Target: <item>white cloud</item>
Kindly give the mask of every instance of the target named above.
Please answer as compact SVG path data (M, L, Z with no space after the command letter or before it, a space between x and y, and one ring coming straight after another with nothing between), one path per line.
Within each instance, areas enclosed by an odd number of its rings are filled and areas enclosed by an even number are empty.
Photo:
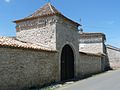
M8 3L12 0L3 0L7 3Z

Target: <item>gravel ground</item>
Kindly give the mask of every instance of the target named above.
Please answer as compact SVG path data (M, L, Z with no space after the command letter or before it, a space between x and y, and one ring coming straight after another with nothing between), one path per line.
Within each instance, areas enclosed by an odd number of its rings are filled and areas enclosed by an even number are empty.
M55 84L45 87L38 89L28 89L31 90L55 90L60 88L74 83L76 81L70 81L63 83L59 83Z
M74 83L74 81L69 81L71 82L66 82L61 84L57 84L46 87L39 89L36 90L53 90L66 86Z

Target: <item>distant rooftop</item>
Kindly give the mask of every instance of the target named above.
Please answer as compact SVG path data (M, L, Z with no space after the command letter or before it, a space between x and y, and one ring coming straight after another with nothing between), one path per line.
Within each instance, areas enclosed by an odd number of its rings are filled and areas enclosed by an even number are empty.
M80 33L80 37L81 39L86 38L96 37L94 38L98 37L103 37L106 41L106 37L104 33L90 33L82 32L84 33Z
M106 47L117 51L120 51L120 48L110 45L106 45Z

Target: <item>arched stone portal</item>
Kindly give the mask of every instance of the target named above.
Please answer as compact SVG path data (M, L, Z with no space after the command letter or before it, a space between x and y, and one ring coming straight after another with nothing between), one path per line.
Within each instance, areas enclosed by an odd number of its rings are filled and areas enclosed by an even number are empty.
M74 78L74 54L72 49L69 45L65 45L62 50L61 57L61 81L72 79Z

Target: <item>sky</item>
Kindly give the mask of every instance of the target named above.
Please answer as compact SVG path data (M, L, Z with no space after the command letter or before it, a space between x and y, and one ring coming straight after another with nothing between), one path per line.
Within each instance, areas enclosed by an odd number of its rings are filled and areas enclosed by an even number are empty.
M106 43L120 48L120 42L119 38L120 34L120 0L50 0L51 4L57 8L60 12L69 18L81 24L84 31L85 32L100 32L106 34L106 39L107 37ZM25 17L30 15L38 9L47 3L48 0L0 0L0 36L15 36L16 34L15 25L12 21L24 18Z

